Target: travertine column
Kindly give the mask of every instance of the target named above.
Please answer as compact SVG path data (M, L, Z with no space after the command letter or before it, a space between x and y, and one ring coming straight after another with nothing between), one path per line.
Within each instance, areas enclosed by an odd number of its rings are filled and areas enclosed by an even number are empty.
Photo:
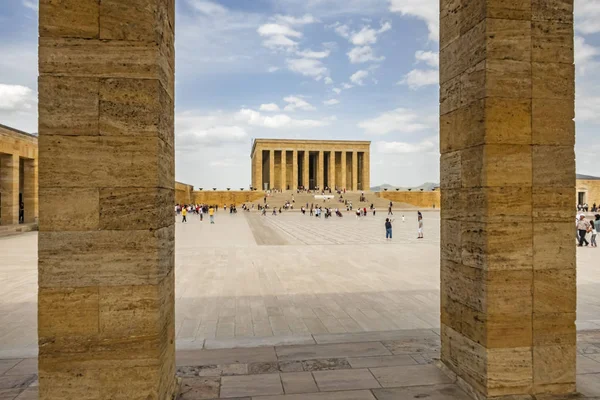
M370 153L371 152L367 151L363 153L363 161L362 180L363 190L365 191L369 191L370 189Z
M347 189L347 163L346 152L345 150L341 152L341 188L343 189Z
M483 397L522 396L572 393L575 389L576 334L575 325L576 296L573 197L575 184L574 127L573 0L508 2L501 0L473 0L466 2L443 0L441 4L440 79L441 84L440 127L442 204L441 247L442 361L456 373L460 379Z
M358 189L358 155L357 151L353 151L352 154L352 189L350 190L357 191Z
M253 179L252 186L260 191L264 190L263 185L263 166L262 149L256 148L254 153L253 162Z
M293 191L297 190L298 184L298 152L297 150L293 150L293 154L292 158L293 162L292 163L292 182L291 186L290 186Z
M2 215L0 216L2 225L11 225L19 223L19 174L20 160L18 155L12 154L2 154L0 157L0 181L2 197L1 211Z
M38 322L39 350L39 396L40 400L77 399L170 399L175 391L174 300L174 89L174 0L98 1L67 0L58 2L41 0L39 10L39 194L40 202Z
M281 151L281 190L283 191L287 190L287 164L286 157L287 157L285 148Z
M309 189L310 187L310 182L309 171L310 171L309 167L310 155L308 150L304 151L303 173L303 185L305 189Z
M269 189L271 190L275 189L275 150L271 149L270 151L269 149Z
M324 154L323 150L320 150L318 154L317 178L317 184L319 188L320 191L324 190Z
M31 159L25 159L24 162L23 192L24 212L24 223L34 223L38 215L38 166L37 160Z
M336 185L336 174L335 151L330 151L329 154L329 183L329 187L333 190L335 189Z

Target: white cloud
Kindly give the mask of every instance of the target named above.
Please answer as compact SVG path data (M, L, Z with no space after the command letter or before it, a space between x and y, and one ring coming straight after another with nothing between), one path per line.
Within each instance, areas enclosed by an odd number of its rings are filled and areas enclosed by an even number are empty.
M235 116L236 120L250 124L248 125L272 129L292 128L293 129L313 128L325 126L330 124L330 120L326 119L322 120L300 119L294 119L284 114L280 114L273 116L262 116L259 112L249 109L242 109Z
M284 101L289 104L283 109L286 111L294 111L298 110L311 111L315 110L316 108L302 98L295 96L289 96L284 98Z
M286 61L288 68L290 71L298 73L302 75L311 77L317 80L321 79L328 74L328 70L323 64L320 60L315 59L303 58L297 59L287 59Z
M19 85L14 85L0 84L0 111L5 111L12 112L28 110L32 109L35 105L36 101L35 94L30 88Z
M342 86L343 89L350 89L354 87L353 85L347 83L343 83Z
M353 32L349 40L353 45L358 46L362 46L370 44L375 44L377 41L377 36L391 29L391 25L389 22L385 22L378 31L368 26L363 27L359 32Z
M319 52L314 51L310 50L305 50L301 51L296 53L296 54L301 57L306 58L313 58L318 59L327 58L330 54L330 50L327 50Z
M309 14L305 14L305 15L299 18L287 15L277 15L273 18L278 22L283 24L292 25L302 25L311 24L317 22L317 21L313 16Z
M369 46L363 46L361 47L355 47L349 52L347 54L351 63L355 64L357 63L374 62L378 62L382 61L386 58L382 56L377 58L373 53L373 49Z
M229 167L233 167L240 166L236 161L235 159L229 158L225 158L227 159L222 159L213 161L209 163L210 166L215 167L225 167L223 168Z
M581 75L585 75L587 70L595 70L595 66L598 64L595 59L600 53L600 49L591 45L587 44L584 38L580 36L575 36L574 43L575 59L575 63L577 70Z
M302 33L295 30L285 25L270 23L259 26L258 31L259 35L267 37L268 36L282 36L298 38L302 38Z
M23 0L23 6L37 12L38 10L38 3L37 1L29 0Z
M379 141L375 143L375 151L380 153L387 154L403 154L414 153L433 152L437 151L438 146L435 140L427 139L417 143L411 143L394 141L390 142L384 141Z
M277 112L281 110L280 109L278 105L274 103L271 103L267 104L262 104L259 109L261 111L273 112Z
M600 124L600 120L597 118L600 114L600 97L594 96L580 96L576 98L576 122L586 122Z
M332 79L333 78L327 77L326 77L324 81L325 84L329 85L334 83Z
M434 52L430 51L424 51L420 50L415 53L415 58L418 62L422 62L426 63L429 67L439 68L439 53Z
M329 106L336 105L340 103L340 101L336 99L331 99L323 102L325 105Z
M403 84L414 90L415 90L423 86L434 85L439 83L439 71L431 69L426 70L414 69L404 76L402 80L397 83L399 84Z
M600 32L600 3L596 0L576 0L574 14L575 12L575 30L583 34L591 34Z
M429 39L437 42L439 39L439 0L389 0L389 5L390 11L399 13L403 15L413 16L423 20L427 25L429 33Z
M358 124L360 128L364 129L367 134L372 135L385 135L392 132L409 133L422 131L429 128L429 126L421 122L423 119L412 110L401 108L394 109L396 110L383 113L375 118L363 121Z
M194 151L200 146L218 147L233 143L238 143L246 141L249 137L244 127L238 125L233 118L229 115L221 113L215 113L207 115L199 115L196 113L186 112L177 114L175 119L176 123L176 144L177 150L184 151Z
M350 37L350 28L347 24L342 24L339 22L334 23L336 24L328 25L327 28L334 28L334 31L340 36L347 39Z
M279 70L281 68L272 66L270 67L269 67L267 71L270 73L273 73Z
M360 70L350 76L350 81L356 84L361 86L364 85L364 80L369 74L369 72L364 70Z
M201 0L189 0L190 5L197 10L203 13L210 16L219 16L228 13L228 9L219 4L211 1Z
M331 90L337 94L340 94L342 90L343 89L338 88L334 88Z

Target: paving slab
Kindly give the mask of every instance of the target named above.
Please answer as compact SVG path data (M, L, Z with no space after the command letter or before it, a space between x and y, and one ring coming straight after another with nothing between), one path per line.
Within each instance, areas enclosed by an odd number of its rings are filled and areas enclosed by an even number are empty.
M276 347L277 356L281 360L301 360L327 358L352 357L391 355L391 352L378 342L367 342L363 343L353 343L331 344L307 346L292 346Z
M221 377L221 398L227 398L248 396L275 395L283 394L283 388L279 374L264 374L262 375L231 376L229 377Z
M383 341L398 340L409 338L440 337L432 329L408 329L406 330L385 331L365 332L342 333L332 334L316 334L312 336L318 344L343 343L358 342Z
M389 367L369 368L372 373L379 382L384 388L430 385L444 384L453 383L453 381L439 369L434 365L419 365L417 366L403 366Z
M23 360L21 359L0 359L0 375L2 375L11 369L15 366L20 362Z
M284 373L280 374L283 385L285 394L311 393L319 391L316 384L314 379L312 373L308 372L293 372L289 373Z
M348 370L318 371L313 373L315 380L320 391L336 391L345 390L368 389L381 387L381 386L368 369L350 369Z
M278 396L257 396L252 398L252 400L376 400L372 393L367 390L357 390L358 391L325 392L309 394L297 394Z
M212 365L240 363L261 362L277 361L277 357L274 348L270 347L264 347L260 348L221 349L213 350L202 350L178 351L176 355L176 362L177 366L191 366Z
M32 375L38 373L38 358L30 358L28 359L24 359L18 363L12 368L5 372L5 375Z
M391 356L365 357L348 358L348 361L353 368L362 368L383 367L396 366L417 365L418 363L414 358L409 355L395 355Z
M38 400L39 394L39 388L37 387L29 387L15 398L15 400Z
M36 377L35 375L2 375L0 378L0 389L24 389L28 387L35 381Z
M588 356L578 355L577 358L577 374L581 374L600 373L600 362L593 359Z
M420 386L386 389L374 389L373 393L378 400L395 400L416 399L439 400L472 400L468 395L455 385L434 385L432 386Z
M288 345L296 345L315 344L315 341L312 335L294 335L290 336L249 337L222 339L206 339L204 343L204 348L209 349L245 348L262 347L268 347Z
M179 400L189 400L212 399L219 397L220 378L212 377L197 377L193 378L182 378Z
M0 400L14 400L22 391L21 389L0 389Z
M577 389L579 393L592 399L600 399L600 374L584 374L582 375L577 375Z

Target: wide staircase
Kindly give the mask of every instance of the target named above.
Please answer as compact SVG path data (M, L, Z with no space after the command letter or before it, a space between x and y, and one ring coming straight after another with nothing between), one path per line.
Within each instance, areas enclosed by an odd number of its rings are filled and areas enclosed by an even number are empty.
M283 207L288 201L294 205L294 210L300 210L301 206L308 204L310 208L311 204L320 205L326 207L340 208L345 207L344 203L340 201L340 194L333 192L330 194L335 198L324 201L323 199L315 199L316 193L297 192L287 191L267 194L267 204L271 207ZM347 200L354 208L363 207L369 208L372 203L377 210L383 211L387 210L390 201L376 196L375 192L364 192L366 201L361 202L360 199L362 192L348 192L342 193L343 201ZM393 202L393 209L414 209L415 207L409 204L403 203L397 203ZM253 202L255 204L264 204L264 199L260 199ZM326 195L330 195L327 191Z

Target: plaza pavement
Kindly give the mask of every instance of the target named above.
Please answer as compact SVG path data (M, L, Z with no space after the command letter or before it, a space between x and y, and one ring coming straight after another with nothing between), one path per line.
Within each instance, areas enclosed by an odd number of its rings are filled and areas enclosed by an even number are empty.
M432 400L467 399L454 377L443 373L436 365L439 356L439 212L425 212L425 240L416 240L416 211L404 211L406 221L402 224L400 211L394 215L394 240L385 241L383 223L387 213L356 219L353 213L345 213L344 218L319 219L295 212L263 217L255 213L228 214L220 210L213 226L191 214L187 224L176 221L176 306L178 375L183 378L181 400L240 398L248 400L384 400L428 397ZM37 288L36 232L0 239L0 400L37 400L36 292ZM600 398L600 305L600 276L597 263L597 250L582 247L578 251L578 389L585 398Z

